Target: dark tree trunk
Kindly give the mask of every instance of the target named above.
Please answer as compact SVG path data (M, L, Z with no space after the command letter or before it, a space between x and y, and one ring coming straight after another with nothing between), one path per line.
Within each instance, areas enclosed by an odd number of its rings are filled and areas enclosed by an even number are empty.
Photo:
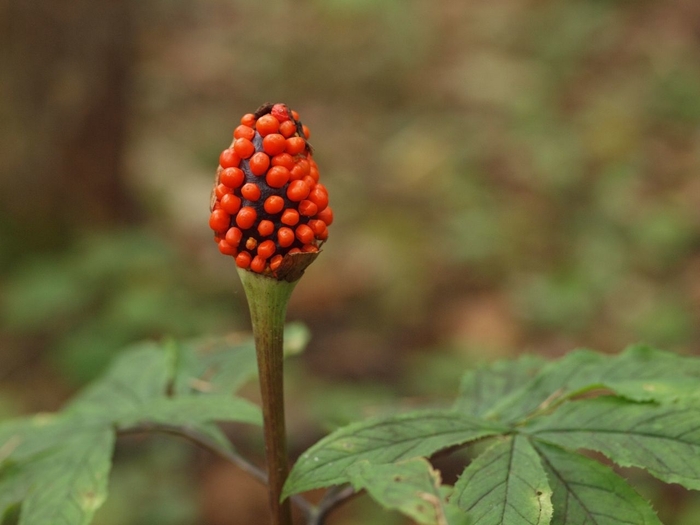
M28 237L36 242L56 246L74 230L87 226L132 222L138 217L138 210L125 184L124 169L124 153L129 115L129 95L134 64L135 32L134 2L126 0L0 0L0 72L0 175L0 223L5 235Z

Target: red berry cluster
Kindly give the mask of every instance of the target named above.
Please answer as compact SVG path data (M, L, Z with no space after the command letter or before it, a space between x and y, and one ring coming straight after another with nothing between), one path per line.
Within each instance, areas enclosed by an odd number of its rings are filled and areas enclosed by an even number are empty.
M253 113L244 115L239 126L234 130L232 145L221 153L213 192L209 223L221 253L234 257L238 266L259 273L275 273L286 255L303 252L317 252L320 246L328 237L328 226L333 222L333 213L328 204L327 189L319 182L319 172L308 143L309 131L299 120L299 115L283 104L266 104Z

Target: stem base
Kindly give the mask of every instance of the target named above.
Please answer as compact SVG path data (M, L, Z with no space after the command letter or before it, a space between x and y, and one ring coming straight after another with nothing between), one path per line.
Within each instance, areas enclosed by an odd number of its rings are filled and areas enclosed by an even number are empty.
M283 334L287 305L297 281L287 282L239 268L238 272L248 300L256 348L263 413L265 446L268 472L268 483L270 502L274 525L291 525L291 511L289 498L280 503L280 495L288 474L284 405L283 372Z

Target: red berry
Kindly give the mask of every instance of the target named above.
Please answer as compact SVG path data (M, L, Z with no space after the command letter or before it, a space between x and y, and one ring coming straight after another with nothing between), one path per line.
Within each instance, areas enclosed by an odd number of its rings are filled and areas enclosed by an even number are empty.
M295 237L294 231L290 228L286 227L281 227L278 231L277 235L280 246L285 248L290 246L294 243Z
M251 255L247 252L244 251L239 253L236 257L236 262L237 266L244 269L249 267L252 259Z
M240 138L235 140L233 144L233 148L237 155L242 159L246 159L252 156L255 151L255 148L253 144L249 139L244 138Z
M272 166L282 166L290 170L294 168L295 164L293 157L287 153L284 153L277 155L272 158ZM285 148L286 146L286 139L285 141Z
M258 256L264 258L262 259L267 259L273 255L276 251L276 247L274 241L270 240L264 241L258 246L257 251Z
M317 167L314 162L314 164L312 164L310 169L309 176L313 178L317 183L319 179L319 172Z
M302 126L302 127L305 138L308 139L310 138L310 132L309 128L305 125Z
M217 209L212 212L210 216L209 223L211 229L217 232L222 232L227 231L230 223L230 215L221 209Z
M291 137L287 139L286 152L292 155L300 154L305 150L306 146L306 142L303 138L299 137Z
M242 232L239 228L235 227L231 227L226 233L225 238L226 242L233 246L237 247L240 242L242 238Z
M308 221L309 228L310 226L316 235L318 233L323 231L323 230L326 226L324 222L320 220L314 219Z
M270 268L273 272L277 270L280 266L283 260L283 256L278 254L271 258L269 262L269 266Z
M229 255L233 256L237 255L237 251L235 247L230 245L226 240L220 240L218 243L218 247L220 252L225 255Z
M278 120L273 116L268 114L261 117L257 120L256 124L256 128L260 135L264 137L267 135L275 133L278 131L280 124Z
M267 172L266 179L267 184L272 188L281 188L289 181L290 177L290 173L288 169L284 167L280 166L274 166Z
M310 189L310 190L314 188L316 184L316 182L313 178L308 175L307 175L303 177L302 181L305 182Z
M316 215L318 210L317 205L309 200L302 200L299 204L299 213L304 216L310 217ZM223 207L223 202L222 205Z
M296 126L294 122L290 120L283 122L280 126L279 131L281 135L282 135L286 138L292 137L296 132Z
M292 110L291 112L294 119L295 120L299 121L299 115L296 111Z
M300 179L301 178L302 178L310 173L310 164L308 160L303 158L299 160L298 160L294 169L296 169L301 175Z
M222 168L237 167L240 161L240 156L235 152L234 148L227 148L220 154L219 163Z
M253 183L245 183L241 189L241 193L244 198L251 201L258 201L261 195L261 191L257 184Z
M224 211L231 215L235 215L239 210L241 206L241 199L230 193L223 196L221 200L221 206Z
M257 229L259 234L264 237L271 236L274 231L275 227L273 222L269 220L261 220L259 224Z
M236 167L230 167L223 170L220 175L220 182L224 184L230 188L236 188L240 187L243 183L245 176L242 170Z
M301 180L303 177L300 170L295 165L290 172L290 180L294 181L295 180Z
M267 213L272 215L278 213L282 211L284 207L284 199L279 196L274 195L267 198L264 203L264 209Z
M264 137L263 142L263 149L268 155L273 156L278 155L284 152L286 148L286 140L284 136L278 133L274 133L268 135Z
M237 226L243 230L251 228L254 224L257 218L257 213L254 208L246 206L241 209L236 216L236 222Z
M235 129L233 135L235 139L241 138L245 138L252 141L255 135L255 131L252 127L242 124Z
M251 113L249 113L244 115L241 119L240 123L247 126L252 127L255 125L256 119L255 115Z
M257 257L254 257L250 264L250 269L257 273L261 273L265 270L266 261L265 259L259 256L255 256Z
M216 197L220 200L225 194L227 194L231 193L232 189L228 187L223 184L218 184L215 189L215 193Z
M319 220L310 220L308 224L312 229L317 239L323 239L327 238L328 234L327 226L323 221Z
M257 176L263 175L267 170L270 164L270 157L266 153L262 152L257 152L250 158L249 163L250 168L252 173Z
M280 123L282 123L289 120L289 110L285 104L275 104L271 110L271 115L275 117Z
M324 210L317 213L316 218L323 221L328 226L332 225L333 219L333 214L332 210L330 206L329 206L324 209Z
M318 209L317 212L324 210L328 205L328 196L325 188L320 185L316 185L310 192L307 199L316 204Z
M307 244L311 243L315 239L315 235L313 231L309 226L305 224L300 224L296 229L295 235L298 240L303 244Z
M281 219L280 219L282 223L287 225L292 226L296 225L299 221L299 214L297 210L291 209L286 209L282 214Z
M298 180L290 182L287 192L287 196L291 201L295 202L299 202L304 199L309 195L310 191L310 187L306 182Z

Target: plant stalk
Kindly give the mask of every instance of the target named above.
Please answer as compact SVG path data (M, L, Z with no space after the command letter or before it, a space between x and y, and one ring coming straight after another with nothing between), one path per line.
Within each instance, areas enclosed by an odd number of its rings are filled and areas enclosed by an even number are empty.
M283 332L287 305L296 282L281 281L240 268L239 273L248 301L256 348L263 413L265 447L268 473L268 486L273 525L291 525L291 508L289 498L280 503L280 497L288 472L288 464L286 442L283 379Z

